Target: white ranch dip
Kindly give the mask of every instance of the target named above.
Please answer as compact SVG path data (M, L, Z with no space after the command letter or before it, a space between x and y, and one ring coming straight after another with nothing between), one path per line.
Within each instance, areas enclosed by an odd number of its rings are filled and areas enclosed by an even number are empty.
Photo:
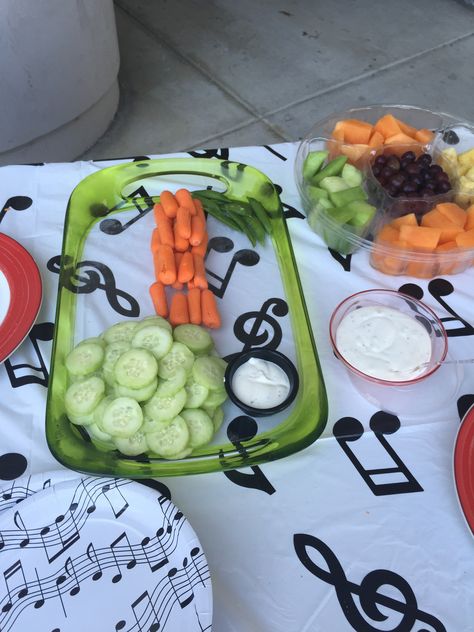
M240 401L245 404L258 409L269 409L279 405L288 397L290 389L290 382L284 370L275 363L256 358L252 358L236 369L232 379L232 390Z
M343 318L336 331L336 346L341 356L350 364L365 374L377 378L392 381L402 381L412 379L426 371L425 365L431 358L431 341L428 332L415 318L395 309L384 306L368 306L355 309Z

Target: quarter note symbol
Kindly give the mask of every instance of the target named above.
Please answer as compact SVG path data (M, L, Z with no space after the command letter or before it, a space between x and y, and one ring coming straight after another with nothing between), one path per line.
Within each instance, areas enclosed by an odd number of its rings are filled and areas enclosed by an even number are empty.
M333 433L339 444L374 495L378 496L404 493L421 492L423 489L385 437L398 431L400 424L399 418L383 411L379 411L373 415L370 421L370 427L387 454L395 465L387 467L373 468L366 468L357 457L349 446L349 443L356 442L362 437L364 430L360 421L351 417L345 417L338 420L333 427ZM376 482L382 477L392 480L394 476L404 479L393 482Z
M24 573L21 561L17 560L16 562L6 569L3 573L8 596L8 601L2 608L3 613L8 612L12 607L14 598L21 599L28 595L28 587Z
M35 567L35 572L37 581L36 584L39 590L41 597L41 598L37 600L34 604L34 608L37 609L41 608L44 605L45 601L45 597L42 589L41 582L38 575L37 569Z
M2 208L0 212L0 223L2 222L7 212L13 210L18 211L22 211L28 209L32 204L32 198L25 196L14 196L7 199Z

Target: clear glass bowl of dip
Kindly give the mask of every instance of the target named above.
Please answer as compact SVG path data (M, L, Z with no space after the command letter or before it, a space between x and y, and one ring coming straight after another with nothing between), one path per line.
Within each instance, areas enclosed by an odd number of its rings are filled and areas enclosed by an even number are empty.
M441 321L429 307L420 301L408 295L393 290L376 289L359 292L348 297L337 306L332 315L329 327L330 340L336 356L343 363L354 386L366 399L394 413L403 412L407 407L411 410L422 409L432 401L431 394L424 402L423 395L416 402L413 394L420 391L419 386L442 367L448 351L448 341L446 331ZM377 334L387 330L376 325L375 332L376 339L372 338L367 344L371 345L368 355L370 361L374 353L375 363L372 369L362 370L352 358L352 364L348 359L349 351L345 348L341 348L341 341L338 337L338 330L345 317L362 308L373 308L379 312L377 317L388 317L394 314L400 315L402 319L410 318L409 326L414 328L413 333L415 340L411 345L416 344L416 337L428 347L427 358L419 362L415 358L411 359L411 351L406 352L404 356L414 363L403 367L386 368L388 355L387 346L388 337L393 335L393 346L406 344L398 321L392 321L395 325L386 333L377 338ZM366 309L364 315L370 313Z

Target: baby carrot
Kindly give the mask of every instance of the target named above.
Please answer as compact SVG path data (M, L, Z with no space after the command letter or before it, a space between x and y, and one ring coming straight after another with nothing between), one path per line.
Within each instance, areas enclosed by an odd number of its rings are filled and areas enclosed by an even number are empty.
M196 287L193 280L189 281L188 281L187 285L188 289L188 291L192 289L196 289L194 288Z
M214 294L208 289L201 291L201 310L202 322L206 327L213 328L217 328L221 326L221 319L218 310Z
M193 254L194 272L194 278L193 278L195 286L202 289L207 289L208 285L206 275L203 256L199 255Z
M166 294L165 289L162 283L157 281L151 285L149 289L150 294L154 307L156 313L166 319L168 315L168 308Z
M156 279L165 285L172 285L176 280L176 267L174 253L170 246L162 244L153 256L155 271L155 275Z
M173 295L171 302L169 319L170 323L174 326L181 324L185 324L189 323L188 303L187 298L182 292L178 292Z
M172 226L171 221L166 215L161 205L157 203L154 207L154 215L155 219L160 235L160 239L162 243L174 248L174 238Z
M202 240L199 245L195 246L192 246L191 250L193 254L197 254L202 256L203 257L206 255L208 242L208 235L206 231Z
M206 226L201 216L196 215L191 218L191 234L189 240L191 246L198 246L203 239L206 231Z
M175 222L176 230L180 237L184 239L189 239L191 235L191 215L188 207L180 206L178 209Z
M193 201L190 192L186 189L183 188L176 191L175 197L179 206L186 207L189 211L191 215L195 215L195 209Z
M183 284L179 279L179 269L183 257L183 253L175 251L174 255L175 257L175 262L177 274L177 280L172 284L172 288L179 290L183 289Z
M202 321L201 320L201 290L198 288L193 288L188 291L187 297L188 303L188 309L190 322L193 324L200 325Z
M196 214L201 217L204 221L205 222L206 220L203 207L201 202L199 199L195 198L193 200L195 211L196 209Z
M161 245L160 233L158 228L154 228L152 234L151 245L151 249L152 253L155 253L160 245Z
M189 242L188 240L181 237L177 231L177 225L175 221L174 228L174 244L175 250L181 252L185 252L189 247Z
M173 194L169 190L164 190L160 195L160 202L164 211L168 218L175 218L179 206Z
M192 252L188 251L183 253L179 266L178 273L178 281L185 283L193 279L194 275L194 264Z
M184 286L182 282L176 281L170 286L174 289L178 290L182 290Z

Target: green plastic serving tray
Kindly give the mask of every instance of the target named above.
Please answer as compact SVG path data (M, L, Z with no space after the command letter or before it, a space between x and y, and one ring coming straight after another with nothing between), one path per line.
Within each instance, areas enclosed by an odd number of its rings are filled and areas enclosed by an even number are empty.
M68 204L64 230L55 330L46 414L46 435L49 448L57 460L65 466L84 473L103 474L132 478L164 477L222 471L260 464L288 456L312 444L323 431L327 420L327 397L289 235L279 198L274 185L264 174L250 166L228 161L200 158L172 158L145 160L122 164L103 169L85 178L73 191ZM235 445L231 442L207 445L182 460L169 461L156 457L127 457L116 451L102 451L85 439L80 429L69 422L65 414L64 397L68 384L64 358L74 346L77 303L77 294L69 289L67 281L80 261L90 231L98 222L134 207L130 199L123 193L134 181L186 173L194 180L198 176L219 181L220 188L225 187L228 198L245 202L250 196L260 201L272 217L273 229L272 242L289 310L296 362L300 383L297 397L286 418L275 426Z

